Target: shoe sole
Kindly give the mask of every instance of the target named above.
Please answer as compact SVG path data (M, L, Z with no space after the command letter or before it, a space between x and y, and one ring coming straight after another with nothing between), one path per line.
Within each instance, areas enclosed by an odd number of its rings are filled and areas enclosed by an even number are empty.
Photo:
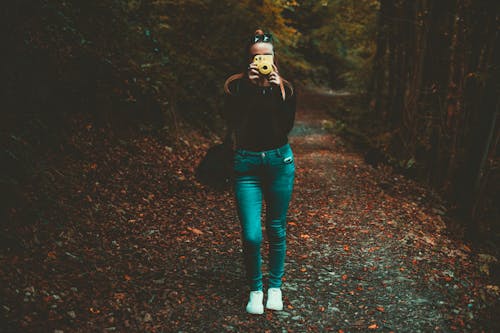
M266 309L274 310L278 311L282 311L283 310L283 306L278 307L268 306L266 304Z
M247 313L252 314L263 314L264 312L263 308L262 310L260 310L256 312L251 312L247 310L246 311Z

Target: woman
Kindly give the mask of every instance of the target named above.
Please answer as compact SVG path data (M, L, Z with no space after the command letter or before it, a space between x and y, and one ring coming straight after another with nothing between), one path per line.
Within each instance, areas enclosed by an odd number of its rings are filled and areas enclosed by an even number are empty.
M233 168L234 176L234 191L242 234L243 256L250 293L246 311L253 314L260 314L264 313L263 300L263 288L261 266L261 246L262 242L261 219L262 199L266 202L265 228L269 244L269 286L267 297L266 308L274 310L283 310L283 305L281 288L286 250L286 216L292 193L295 171L294 156L287 137L294 124L295 115L296 95L291 84L280 76L272 36L257 29L246 49L249 64L243 73L235 74L227 79L224 86L226 94L225 113L228 123L228 133L234 133L233 140L235 151ZM270 74L262 74L253 60L256 55L273 55L272 71Z

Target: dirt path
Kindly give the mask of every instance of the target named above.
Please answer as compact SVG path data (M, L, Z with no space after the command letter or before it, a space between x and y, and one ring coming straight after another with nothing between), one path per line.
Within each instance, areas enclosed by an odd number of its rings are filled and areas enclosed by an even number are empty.
M194 168L211 142L198 137L182 138L177 146L169 147L150 136L141 136L128 140L104 141L102 133L89 127L75 135L72 154L51 156L50 184L33 184L33 203L40 206L41 217L34 226L14 225L3 232L23 240L3 251L0 259L2 292L0 296L6 332L376 332L492 332L499 328L493 316L499 305L498 287L488 282L487 269L493 259L479 255L463 243L450 239L443 221L443 208L432 192L384 168L375 169L365 164L361 156L348 150L340 138L329 133L321 126L328 117L323 110L332 97L305 94L301 97L295 126L289 140L295 153L297 170L294 192L289 212L287 255L283 288L285 309L281 312L266 311L264 315L248 315L244 309L248 294L244 279L239 226L232 192L214 193L193 180ZM265 238L263 253L264 284L267 288L267 242Z
M433 288L433 278L440 279L428 272L435 248L427 246L443 242L438 236L444 225L439 215L428 213L428 208L419 203L426 196L425 191L399 176L391 176L367 166L359 155L346 150L341 139L328 133L322 125L330 119L320 104L318 109L301 107L294 131L291 136L291 142L297 157L298 168L302 169L297 178L294 207L291 211L291 217L296 224L291 226L289 247L296 250L294 258L290 258L288 268L290 282L286 284L290 301L298 309L303 308L302 318L317 318L311 321L306 320L308 327L320 330L369 331L422 332L451 330L454 316L441 311L450 301L449 295ZM453 275L454 268L439 266L437 262L434 268L442 274Z
M195 322L180 324L181 330L189 331L193 324L209 331L248 332L252 331L287 332L364 332L368 331L395 332L445 332L462 331L479 332L490 324L477 317L478 307L485 306L473 285L481 283L473 273L474 269L469 248L448 238L441 214L443 208L431 192L400 176L392 174L385 169L375 169L365 164L361 156L348 151L340 138L329 134L323 125L330 118L324 112L324 103L329 103L329 97L314 95L304 95L297 114L296 124L290 136L290 141L296 157L297 172L294 193L289 212L286 278L283 286L285 312L265 312L265 319L245 314L244 309L247 293L242 276L238 222L233 210L234 202L230 195L224 202L230 211L221 228L213 228L213 234L224 234L225 241L212 256L208 271L196 272L188 265L184 277L206 282L206 297L220 295L220 301L209 310L200 311ZM264 277L267 272L267 242L263 250ZM486 293L486 286L482 285L479 289Z

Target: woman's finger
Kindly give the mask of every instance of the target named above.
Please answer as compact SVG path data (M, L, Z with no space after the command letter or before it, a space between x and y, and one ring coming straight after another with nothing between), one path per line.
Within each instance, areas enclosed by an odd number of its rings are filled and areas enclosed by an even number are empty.
M259 73L258 72L256 69L250 69L248 72L248 77L251 78L257 78Z
M280 78L278 74L274 72L270 74L269 78L269 82L270 82L274 83L278 85L280 82Z
M255 81L258 80L259 76L257 75L248 75L248 77L251 81Z

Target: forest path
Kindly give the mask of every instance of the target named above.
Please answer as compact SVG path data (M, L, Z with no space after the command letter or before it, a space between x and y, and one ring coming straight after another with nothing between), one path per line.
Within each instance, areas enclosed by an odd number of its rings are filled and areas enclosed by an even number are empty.
M332 119L325 110L335 102L335 93L301 93L294 128L288 137L295 155L296 175L293 194L288 214L287 253L283 290L285 309L281 312L265 311L266 320L243 313L248 294L244 280L239 237L239 224L234 208L234 201L231 195L223 201L230 211L228 215L229 227L224 221L222 229L216 228L214 234L225 234L227 247L219 247L220 253L212 258L212 271L223 268L219 276L210 281L206 295L220 294L222 301L212 306L213 315L200 313L195 325L211 331L261 332L364 332L368 331L395 332L428 332L477 331L482 324L476 314L478 303L482 302L470 287L478 281L472 273L471 250L465 245L448 238L442 216L444 209L430 191L407 179L383 167L376 169L366 164L360 155L349 150L341 139L326 129L331 126ZM262 248L263 259L264 286L267 287L268 258L267 237ZM207 277L206 271L196 273L187 265L185 276ZM187 320L183 328L191 327L194 321Z
M335 95L303 92L300 96L295 126L289 137L296 161L296 178L288 215L287 250L283 288L284 311L252 315L245 313L248 292L244 277L239 224L232 191L213 192L194 180L194 169L212 142L194 132L181 138L171 147L152 135L142 134L125 139L109 138L102 130L89 125L81 126L62 153L55 151L40 167L40 174L49 175L32 184L30 197L39 217L34 225L10 224L2 230L12 243L3 246L0 258L0 283L5 332L293 332L454 332L488 332L497 329L493 315L499 304L498 287L487 283L484 273L491 258L479 255L459 241L450 239L443 220L443 209L430 191L384 167L374 168L366 164L361 156L347 148L342 139L326 130L331 120L325 110L335 104ZM262 251L264 284L267 289L268 248L266 237Z

